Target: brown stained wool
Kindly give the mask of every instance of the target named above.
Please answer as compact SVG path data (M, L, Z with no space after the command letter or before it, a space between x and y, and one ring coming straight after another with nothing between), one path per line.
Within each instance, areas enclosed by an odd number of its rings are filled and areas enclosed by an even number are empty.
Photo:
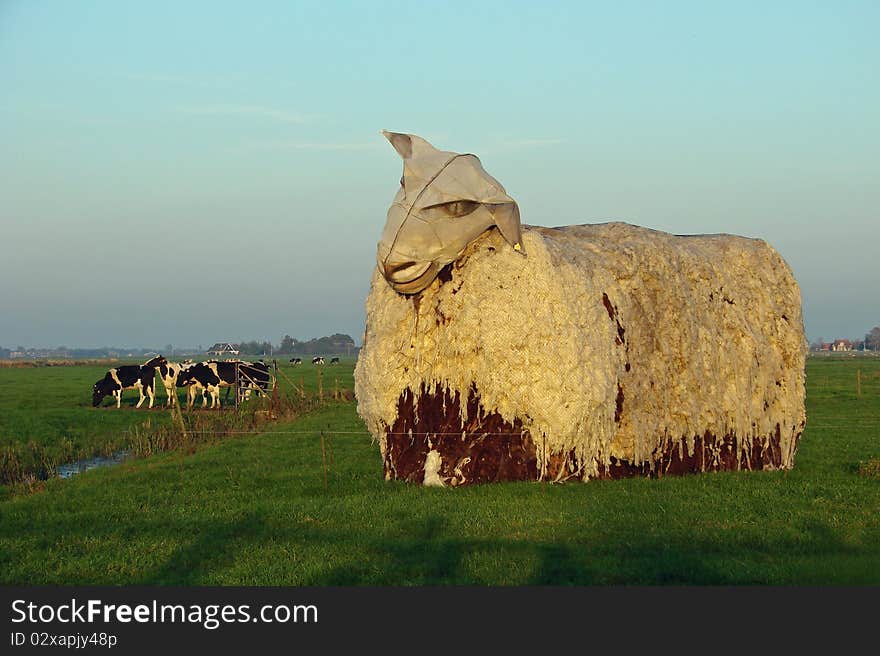
M518 419L511 423L504 421L497 412L485 412L476 388L471 387L467 402L467 421L461 421L459 392L429 391L423 385L415 399L409 388L399 398L396 422L387 429L384 468L386 478L418 483L423 482L427 453L433 450L440 454L442 464L438 474L447 486L456 486L477 483L539 479L558 482L578 477L582 467L573 451L549 456L544 476L539 475L536 442ZM611 457L607 465L599 463L596 479L613 479L640 477L655 478L713 471L778 469L784 465L780 440L781 430L777 424L775 432L763 439L755 439L749 449L739 449L734 435L718 437L707 432L693 437L693 450L688 454L685 438L661 440L650 460L637 465L627 460Z
M428 452L434 450L441 454L442 462L439 475L449 485L530 479L535 480L538 471L535 446L528 432L523 429L520 419L508 424L497 412L485 412L476 390L471 388L467 401L467 421L461 421L460 395L457 391L453 394L448 389L438 392L429 392L423 385L415 403L411 389L405 390L398 402L397 419L388 430L384 463L386 477L421 483L425 474L425 465Z
M448 264L440 269L437 277L441 284L451 281L453 276L452 271L452 264Z
M616 306L613 306L606 293L603 293L602 300L610 319L615 321L618 335L617 340L617 344L623 344L625 340L624 338L625 330L619 320Z
M615 423L619 424L621 419L625 397L622 386L618 382L617 387L618 393L617 391L615 414Z
M600 465L598 478L614 479L629 477L661 477L665 475L683 475L696 472L707 472L731 470L757 470L782 468L784 464L782 449L780 443L781 432L778 423L775 431L765 438L753 440L751 448L742 450L737 446L735 435L727 435L720 438L707 432L703 436L695 435L693 452L689 454L686 449L680 448L681 443L668 440L664 441L661 448L652 453L652 461L638 465L611 457L609 466ZM796 432L795 442L799 442L800 432Z

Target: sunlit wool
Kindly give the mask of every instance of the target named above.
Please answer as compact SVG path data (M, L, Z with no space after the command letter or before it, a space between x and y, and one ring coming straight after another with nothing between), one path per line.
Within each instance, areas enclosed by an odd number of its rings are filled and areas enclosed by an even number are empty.
M398 402L405 390L456 391L465 399L474 387L486 412L497 411L509 424L519 420L536 444L538 478L547 478L551 460L564 458L564 469L553 472L553 478L593 478L616 460L654 469L658 453L671 447L691 457L701 435L727 436L741 454L769 447L768 439L778 434L781 461L763 468L791 468L804 423L804 366L806 350L799 288L786 262L764 241L727 235L677 236L620 223L553 228L521 226L525 257L514 251L494 228L473 242L452 266L452 280L436 279L415 298L397 293L376 270L366 304L366 336L354 375L358 410L385 455L388 429L397 419ZM454 463L442 463L432 454L425 482L449 484ZM701 469L710 468L717 453L704 454Z

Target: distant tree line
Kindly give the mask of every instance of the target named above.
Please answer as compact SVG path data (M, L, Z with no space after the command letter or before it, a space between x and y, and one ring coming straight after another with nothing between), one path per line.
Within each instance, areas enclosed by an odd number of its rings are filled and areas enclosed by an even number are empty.
M865 348L875 351L880 351L880 326L874 326L866 335L864 340Z
M271 355L277 352L274 348L271 342L265 341L261 342L254 340L250 341L242 341L237 345L238 349L242 355Z
M76 359L114 357L145 357L161 352L167 356L180 357L185 355L197 358L205 353L200 345L197 349L176 347L170 344L166 344L164 349L107 347L89 349L61 346L53 348L28 348L19 345L13 348L0 347L0 359L20 358L25 359L66 358ZM242 355L254 356L283 355L357 355L358 349L350 335L337 333L332 335L302 341L285 334L278 345L269 341L243 340L236 346Z
M284 335L279 344L275 345L268 341L241 341L238 345L241 355L324 355L328 354L353 355L357 353L357 348L354 341L348 334L338 334L302 341L288 335Z

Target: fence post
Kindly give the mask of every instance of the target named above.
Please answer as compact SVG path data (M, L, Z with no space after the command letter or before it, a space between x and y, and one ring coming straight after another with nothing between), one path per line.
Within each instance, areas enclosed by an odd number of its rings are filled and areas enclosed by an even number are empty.
M236 362L234 371L235 371L234 379L235 383L235 408L237 412L239 407L240 387L240 366Z
M334 400L338 400L339 399L338 378L334 377L334 391L333 396Z
M318 388L318 392L319 400L323 402L323 391L322 376L322 372L320 367L317 372Z
M862 395L861 390L861 368L857 369L857 394L860 399Z
M327 466L325 448L325 440L324 433L325 432L321 431L321 439L322 457L322 461L324 480L324 484L325 490L327 487Z
M173 419L178 426L183 437L186 438L186 430L181 408L178 399L176 397L177 391L175 387L174 393L175 397L174 401L178 401L172 404L171 411Z
M278 378L278 367L277 360L273 359L273 369L272 392L272 399L271 403L272 407L272 413L277 415L278 409L278 391L277 393L278 386L277 382Z
M273 389L278 389L278 380L277 376L280 375L289 385L291 389L291 396L296 391L297 385L295 381L290 378L284 373L283 369L276 369L276 378L274 382L275 388ZM300 383L300 396L304 398L304 391L302 388L302 380Z

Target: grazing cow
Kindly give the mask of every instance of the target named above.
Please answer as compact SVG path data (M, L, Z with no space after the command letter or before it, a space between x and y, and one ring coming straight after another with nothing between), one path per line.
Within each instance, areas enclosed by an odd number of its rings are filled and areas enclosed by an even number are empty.
M315 365L322 365L326 362L324 362L324 358L320 356L319 356L312 358L312 364Z
M180 373L193 365L192 360L187 360L182 363L169 362L167 361L159 366L157 370L166 392L166 406L173 406L177 401L176 389L177 385L177 379ZM188 391L193 395L196 391L196 387L190 387Z
M335 364L339 364L339 358L337 357L333 357L332 359L331 357L330 363L331 365Z
M294 357L296 358L292 358L288 361L294 366L299 365L302 363L302 359L298 357Z
M93 406L96 407L100 405L105 396L112 394L116 399L117 408L121 408L121 398L123 390L132 389L137 389L140 397L136 407L140 408L146 398L149 398L149 408L153 407L156 368L168 363L161 354L141 365L125 365L108 370L104 377L93 385Z

